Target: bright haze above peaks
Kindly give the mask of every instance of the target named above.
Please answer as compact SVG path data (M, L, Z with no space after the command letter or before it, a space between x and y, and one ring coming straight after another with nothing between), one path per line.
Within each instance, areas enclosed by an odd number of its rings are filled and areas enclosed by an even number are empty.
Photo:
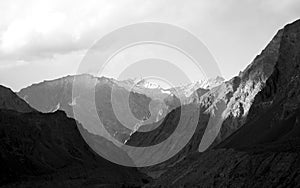
M229 79L245 68L266 45L274 35L278 28L282 28L286 23L291 22L300 17L300 8L298 0L287 0L283 1L271 0L236 0L226 1L218 0L214 1L196 0L185 1L175 0L152 1L126 0L111 1L103 0L89 0L85 1L73 0L62 1L58 0L32 0L26 1L0 0L0 84L5 85L16 91L29 85L43 81L76 74L78 66L87 51L94 42L114 30L130 24L149 21L167 23L182 27L191 32L205 44L216 60L224 78ZM198 78L191 81L202 80Z

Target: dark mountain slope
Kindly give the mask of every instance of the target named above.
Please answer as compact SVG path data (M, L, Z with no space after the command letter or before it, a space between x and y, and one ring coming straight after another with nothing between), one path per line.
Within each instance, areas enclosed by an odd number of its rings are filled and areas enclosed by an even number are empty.
M89 185L98 186L103 185L121 187L122 185L127 186L141 186L143 175L133 168L123 167L110 162L98 156L86 143L81 136L74 119L68 118L63 111L58 111L49 114L45 114L35 111L27 113L23 113L7 109L0 109L0 165L1 167L0 172L1 176L0 181L1 185L32 187L38 186L45 187L79 187L83 185Z
M210 150L203 153L197 153L184 159L179 164L172 167L157 180L148 185L147 187L217 187L245 187L250 188L273 187L287 187L292 188L300 186L300 159L299 150L294 150L286 152L268 152L264 151L258 152L245 152L235 151L230 149L226 150L219 149L217 150Z
M107 113L102 114L104 118L103 122L108 122L106 129L112 136L117 131L119 132L124 131L128 136L131 130L120 127L122 126L117 127L118 123L116 118L111 115L112 107L107 104L107 102L111 96L111 88L114 83L110 79L104 78L97 78L90 75L80 75L76 77L82 91L83 91L80 96L72 98L72 89L75 76L70 76L50 81L46 81L38 84L34 84L27 88L21 90L17 95L21 96L30 103L33 107L42 112L46 113L58 110L62 110L66 112L67 116L71 117L75 119L73 111L74 105L80 105L77 111L78 115L76 117L83 127L80 131L85 140L92 148L95 151L102 156L119 164L126 164L130 167L133 163L126 153L110 141L105 138L103 132L103 127L99 126L97 111L95 114L91 113L92 106L92 101L87 95L88 91L96 85L97 95L97 103L102 108L98 111L103 111ZM150 99L143 95L135 96L134 93L131 101L136 110L136 116L141 117L147 113L149 101ZM121 88L117 87L118 93L125 95L126 90ZM115 134L116 137L125 137L121 134Z
M30 112L35 111L34 109L29 106L26 102L21 99L10 89L0 85L0 109L9 109L21 112Z
M176 154L167 160L153 166L145 167L139 169L154 178L158 177L164 172L168 170L168 168L173 166L179 162L187 156L197 151L202 137L204 133L209 120L209 114L204 113L204 109L200 108L195 104L191 104L187 105L184 105L180 108L178 108L169 113L163 121L158 123L160 125L154 125L155 129L149 132L135 132L127 142L126 145L139 146L137 147L151 146L155 144L161 144L154 151L145 149L145 152L141 152L141 153L125 149L129 154L130 158L137 159L141 162L159 161L169 155L175 151L178 151L177 148L181 147L181 150Z

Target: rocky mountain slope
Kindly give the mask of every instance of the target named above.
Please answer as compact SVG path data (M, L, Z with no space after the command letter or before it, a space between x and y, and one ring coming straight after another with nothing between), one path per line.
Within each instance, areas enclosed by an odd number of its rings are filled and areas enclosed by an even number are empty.
M299 117L300 107L300 58L300 22L298 21L293 24L286 26L283 32L278 59L271 75L267 81L266 86L256 96L249 112L249 116L244 127L235 133L234 136L226 140L227 141L221 144L225 147L232 147L237 148L241 146L249 146L277 141L282 141L300 137ZM251 136L252 140L248 140Z
M253 103L255 97L265 85L267 80L272 73L279 56L279 52L283 31L280 30L262 52L253 61L245 70L239 73L239 75L226 82L214 90L206 94L201 102L204 107L208 107L207 111L212 114L220 113L221 115L217 124L208 125L208 128L204 137L215 145L226 139L230 135L244 125L245 122L248 116L249 111ZM209 147L211 143L207 144L203 144L199 146L199 150L203 151ZM223 103L225 107L223 110L215 107ZM216 138L214 141L211 137Z
M229 100L226 106L231 106L230 110L224 110L225 120L222 124L218 139L214 143L214 147L202 153L196 152L187 156L182 160L168 170L149 186L178 187L299 187L300 173L299 153L300 149L300 120L300 94L299 90L300 82L299 76L300 72L300 20L286 26L281 30L277 34L261 55L257 57L251 65L237 77L226 83L232 91L225 94L234 96L233 100ZM211 97L204 96L201 104L207 104L216 102L214 97L219 98L220 94L214 95L210 92ZM237 108L233 108L234 104L238 104ZM244 101L249 103L241 103Z
M65 112L59 110L53 113L45 114L32 110L29 112L24 113L2 107L0 110L0 162L1 168L0 172L1 176L0 181L0 186L17 187L69 187L94 186L113 186L117 187L128 186L141 186L144 175L140 174L136 169L119 166L108 161L98 156L86 143L81 136L76 123L73 119L67 117ZM16 95L7 88L1 87L1 93L7 93L5 102L11 105L13 101L9 101L9 99L16 100ZM18 99L24 106L25 102L21 99Z
M202 152L217 145L245 124L251 106L257 93L259 93L266 84L266 80L269 78L273 71L279 55L279 49L283 32L281 29L257 58L242 72L237 76L225 82L221 82L221 77L220 80L221 84L207 90L200 88L196 90L196 91L200 97L198 100L192 100L196 107L195 109L187 107L183 114L179 113L178 109L171 112L172 115L166 116L165 121L168 122L174 122L170 125L166 126L154 134L136 133L132 135L126 144L140 146L142 146L146 143L152 142L159 143L161 137L173 134L174 127L178 126L175 120L179 115L190 120L192 112L196 111L200 112L196 129L187 145L175 156L169 160L161 164L143 169L147 173L155 178L159 176L171 166L175 164L191 154L198 151ZM178 134L176 139L169 145L176 145L182 138L184 132ZM171 146L168 150L162 147L162 156L170 152ZM142 159L144 155L151 155L148 153L140 156ZM189 124L187 124L186 130L188 128Z

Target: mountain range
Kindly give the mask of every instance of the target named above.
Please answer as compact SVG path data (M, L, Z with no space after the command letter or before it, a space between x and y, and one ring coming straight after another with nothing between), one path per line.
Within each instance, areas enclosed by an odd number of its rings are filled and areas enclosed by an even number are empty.
M0 87L0 105L1 171L0 185L21 186L43 186L78 187L82 186L143 187L299 187L300 173L299 153L300 147L300 19L278 31L263 51L242 71L236 76L226 81L220 77L210 79L175 88L165 89L142 80L138 82L131 80L119 81L103 77L99 78L89 75L69 76L32 85L15 94L8 88ZM156 145L163 142L156 150L131 150L126 146L145 147ZM107 158L117 161L123 161L139 168L125 167L109 162ZM78 83L80 96L73 89L74 80ZM159 164L140 167L140 164L150 164L162 160ZM170 154L181 146L177 154ZM110 137L115 138L118 142L113 141ZM110 99L115 96L115 101Z
M221 130L217 138L206 152L195 152L187 156L176 164L171 167L155 181L150 185L155 187L159 186L186 187L299 187L300 172L299 159L299 148L300 142L299 138L300 102L299 81L300 69L300 19L280 30L262 53L242 72L238 76L216 88L218 94L208 93L201 102L211 108L204 101L210 101L212 98L207 96L216 96L219 100L221 88L230 88L232 92L225 92L221 99L225 101L226 107L223 114L224 121L221 125ZM223 96L231 96L229 100ZM216 102L215 97L212 104Z

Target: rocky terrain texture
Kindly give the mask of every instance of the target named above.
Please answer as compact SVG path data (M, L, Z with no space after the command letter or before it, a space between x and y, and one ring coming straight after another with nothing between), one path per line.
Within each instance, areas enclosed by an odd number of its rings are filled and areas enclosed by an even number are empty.
M143 181L148 181L146 177L133 168L119 166L100 157L88 146L81 136L76 123L74 119L68 118L64 112L59 110L53 113L45 114L32 109L28 108L29 112L20 112L2 107L0 109L0 164L1 168L0 173L0 187L95 187L99 186L114 187L139 187L143 185ZM1 87L0 92L6 94L5 99L11 99L16 100L16 95L9 89ZM19 98L21 108L25 103ZM6 100L6 104L13 104L13 101ZM17 110L19 106L14 106ZM22 107L19 111L23 111Z
M261 55L257 57L251 65L237 77L226 83L234 90L239 92L230 94L233 96L253 90L244 96L255 95L250 97L251 101L246 114L245 118L241 115L227 119L223 122L219 139L205 152L195 152L186 156L176 164L171 167L156 180L148 185L150 187L300 187L300 165L299 161L300 147L300 92L299 88L300 84L300 20L286 26L281 30L277 34ZM244 112L239 114L245 114L245 106L241 103L239 108L232 108L230 113L237 112ZM250 90L245 89L241 90L241 83L250 83ZM204 96L202 104L209 104L210 100ZM256 86L251 84L256 82ZM212 103L216 102L212 99ZM232 122L240 122L235 124Z
M300 21L298 21L285 27L283 31L278 58L277 62L271 75L267 81L266 86L256 95L252 105L246 122L242 129L238 131L231 137L221 144L221 146L225 147L229 146L235 148L267 143L277 141L284 141L289 139L298 138L300 135L299 119L300 105L300 48Z
M211 135L207 134L206 137L217 137L212 144L215 145L226 139L230 135L244 125L246 121L255 97L265 85L267 80L272 73L279 56L279 51L283 34L283 30L280 30L262 52L253 61L245 70L239 73L239 75L226 82L214 90L212 90L206 94L201 102L203 106L208 106L207 111L213 114L218 113L222 114L218 123L208 127L208 133L210 131L214 133ZM199 151L203 151L209 147L207 144L199 147ZM225 109L216 108L219 104L225 104Z
M237 76L227 81L223 82L221 78L217 79L218 85L207 89L199 88L196 91L198 95L192 94L189 103L195 105L186 105L184 112L178 109L174 110L166 117L164 121L160 122L162 126L155 132L151 132L148 134L136 132L130 138L126 144L138 146L143 146L150 143L158 143L163 140L162 138L172 134L174 129L178 126L176 118L180 117L187 120L196 116L192 113L196 111L200 112L198 116L198 122L194 134L188 143L178 154L167 161L161 164L142 169L142 171L155 178L159 176L169 168L187 156L198 151L202 152L219 144L245 124L251 107L256 95L265 87L267 79L271 76L279 56L279 50L283 33L283 30L280 30L262 52L248 67ZM185 137L185 132L177 134L176 139L170 143L164 143L173 146L177 144ZM163 156L175 148L169 147L162 147L159 153ZM185 130L190 130L190 123L186 123ZM146 158L144 155L156 156L148 153L146 154L141 154L141 158ZM165 127L163 122L173 122Z

